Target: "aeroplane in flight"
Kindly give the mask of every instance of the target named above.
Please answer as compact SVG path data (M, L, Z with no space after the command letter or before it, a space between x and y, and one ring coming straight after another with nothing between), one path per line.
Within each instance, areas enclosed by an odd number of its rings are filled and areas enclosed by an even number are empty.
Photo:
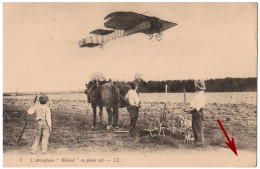
M107 21L103 24L106 28L110 28L111 30L98 29L91 32L89 33L94 35L95 36L91 36L79 41L79 45L81 48L84 47L95 47L100 46L98 47L103 48L106 43L111 40L121 37L123 37L138 33L142 33L147 35L148 39L152 39L154 36L159 42L162 38L162 32L172 27L177 25L177 23L162 20L156 17L152 17L141 14L140 14L133 12L113 12L108 15L103 19Z

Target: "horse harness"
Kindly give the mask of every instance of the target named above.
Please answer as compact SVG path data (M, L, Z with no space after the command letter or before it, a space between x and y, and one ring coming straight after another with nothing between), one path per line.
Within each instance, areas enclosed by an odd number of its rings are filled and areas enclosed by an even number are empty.
M97 106L97 104L95 100L90 94L91 90L98 89L100 89L101 86L105 84L106 83L99 85L95 85L91 86L89 90L88 95L91 99L92 100L94 101ZM108 86L115 91L117 95L125 101L128 102L128 100L122 95L121 95L117 89L117 87L113 84L110 85L112 86Z

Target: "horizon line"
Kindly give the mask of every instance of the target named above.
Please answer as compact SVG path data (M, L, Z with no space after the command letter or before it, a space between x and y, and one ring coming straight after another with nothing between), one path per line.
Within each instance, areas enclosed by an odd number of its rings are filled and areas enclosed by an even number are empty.
M23 91L19 92L15 91L6 91L6 93L3 89L3 94L14 94L19 93L17 94L21 93L19 94L26 93L24 94L31 93L39 94L42 93L59 93L64 92L62 93L67 92L76 93L80 93L84 91L84 89L79 88L77 89L73 89L57 90L53 90L37 91ZM204 79L205 81L213 79L214 80L221 79L225 79L229 78L236 79L240 78L241 79L256 78L257 80L257 77L226 77L224 78L212 78ZM155 81L159 82L166 81L174 81L181 80L179 81L190 80L196 80L194 79L180 79L164 80L145 80L141 78L139 78L146 82L151 81ZM116 79L118 80L113 80L111 81L128 82L132 82L129 80L122 80Z

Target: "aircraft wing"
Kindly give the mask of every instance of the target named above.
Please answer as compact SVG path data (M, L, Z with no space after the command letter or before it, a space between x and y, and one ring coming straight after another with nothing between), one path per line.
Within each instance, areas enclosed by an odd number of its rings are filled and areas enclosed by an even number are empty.
M144 22L149 20L152 17L150 17L140 14L132 12L115 12L106 16L104 19L105 20L110 19L104 23L105 27L114 29L123 30L128 30Z
M102 35L106 35L114 32L114 30L106 30L99 29L95 30L89 33L91 34Z

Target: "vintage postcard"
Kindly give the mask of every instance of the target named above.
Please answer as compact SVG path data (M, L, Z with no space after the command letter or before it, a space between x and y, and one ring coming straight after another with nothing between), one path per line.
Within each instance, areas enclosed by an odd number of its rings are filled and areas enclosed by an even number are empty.
M257 51L257 3L189 3L163 2L117 3L113 2L73 3L3 3L3 163L4 167L253 167L257 165Z

